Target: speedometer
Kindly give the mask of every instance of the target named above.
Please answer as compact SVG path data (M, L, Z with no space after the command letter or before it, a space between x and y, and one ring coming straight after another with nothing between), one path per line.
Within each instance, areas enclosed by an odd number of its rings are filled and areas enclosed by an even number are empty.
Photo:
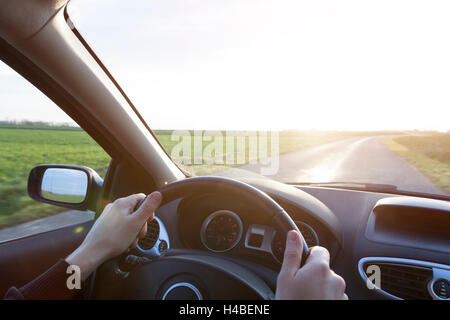
M236 244L241 240L243 229L242 222L239 216L233 212L228 210L220 210L210 214L204 221L201 230L201 240L204 246L208 249L215 252L224 252L229 250L236 246Z

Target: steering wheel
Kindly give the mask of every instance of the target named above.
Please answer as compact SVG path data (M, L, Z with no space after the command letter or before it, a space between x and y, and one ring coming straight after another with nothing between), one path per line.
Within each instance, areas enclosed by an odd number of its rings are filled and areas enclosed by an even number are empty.
M132 299L237 299L241 298L250 299L270 299L274 298L274 293L262 278L245 266L228 257L197 250L170 249L160 257L134 269L127 278L121 281L120 288L116 288L121 293L121 298ZM291 218L281 206L265 193L258 189L245 183L229 178L208 176L187 178L170 184L160 189L163 197L161 206L179 198L185 197L197 194L212 193L231 195L237 201L245 201L257 207L260 211L274 227L286 237L287 231L294 230L300 233L299 229ZM112 289L111 284L105 284L111 281L111 272L107 269L112 267L106 263L97 269L93 298L107 298ZM306 259L310 251L302 236L303 247L302 264ZM143 200L137 205L136 209L142 204Z

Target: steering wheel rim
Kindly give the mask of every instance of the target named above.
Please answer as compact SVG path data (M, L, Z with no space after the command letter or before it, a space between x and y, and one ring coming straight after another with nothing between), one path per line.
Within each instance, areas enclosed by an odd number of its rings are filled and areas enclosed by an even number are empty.
M246 183L230 178L215 176L200 176L198 177L191 177L168 184L159 190L163 197L161 206L179 198L195 194L207 193L228 193L226 194L239 193L240 198L246 198L252 202L259 201L260 205L268 210L264 211L269 221L273 222L278 230L283 234L284 240L288 231L295 230L301 235L300 231L295 223L286 211L274 200L264 192ZM302 266L309 254L309 249L307 244L302 235L301 238L303 248L301 264ZM136 211L145 200L144 199L135 206Z
M171 249L160 257L135 269L124 278L117 277L117 270L120 270L120 259L113 259L98 268L93 284L96 288L91 290L91 294L101 299L117 298L110 294L114 291L111 283L121 279L118 284L119 289L126 297L131 297L135 299L163 299L172 288L181 283L195 287L192 283L201 287L202 280L209 278L211 283L221 281L224 287L231 282L239 282L239 289L232 291L242 295L242 290L249 290L259 298L266 299L273 299L274 295L272 290L263 279L245 266L236 261L229 261L233 258L196 250L183 250ZM295 230L301 234L298 228L292 219L280 205L264 192L243 182L224 177L206 176L208 177L194 177L180 180L163 187L159 190L163 197L161 206L179 198L201 193L218 193L235 194L241 199L250 201L265 209L262 211L284 237L288 231ZM302 264L306 259L310 251L305 241L301 236L303 247ZM203 288L202 292L208 292L203 281ZM136 205L136 211L145 199ZM230 280L223 283L223 278ZM181 279L189 278L187 282ZM105 288L100 284L106 284Z

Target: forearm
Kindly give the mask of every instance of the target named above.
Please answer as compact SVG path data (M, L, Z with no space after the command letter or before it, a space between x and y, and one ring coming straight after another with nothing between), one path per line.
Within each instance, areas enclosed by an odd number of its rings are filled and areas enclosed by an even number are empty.
M83 244L72 253L64 260L70 265L74 265L80 267L81 277L82 281L86 280L93 271L106 260L106 254L103 248L99 247L98 248L87 244Z
M4 299L15 299L13 300L22 299L32 300L39 299L47 300L56 299L72 299L82 290L73 289L69 289L67 285L67 269L69 265L65 260L61 259L45 272L33 280L18 289L14 287L10 288L5 294Z
M12 287L5 296L6 299L70 299L80 292L82 281L86 280L93 271L105 261L120 254L136 243L138 239L144 237L147 231L147 221L153 218L154 212L163 198L159 192L152 192L137 211L132 211L138 203L146 197L143 193L119 199L112 204L108 204L100 217L95 223L81 245L65 259L60 261L40 276L19 289Z
M65 259L60 260L45 272L19 289L13 287L8 290L4 297L6 299L70 299L76 296L82 290L81 281L86 280L89 276L99 265L105 261L105 254L101 248L96 248L91 245L83 244ZM80 268L80 289L74 288L69 288L68 284L68 280L72 273L68 272L70 265L74 265Z

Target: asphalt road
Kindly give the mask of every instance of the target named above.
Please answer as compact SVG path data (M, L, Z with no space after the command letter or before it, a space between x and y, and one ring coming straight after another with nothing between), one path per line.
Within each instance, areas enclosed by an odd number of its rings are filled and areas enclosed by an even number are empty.
M391 184L402 190L447 195L447 193L432 183L429 179L382 143L383 136L357 138L342 140L305 149L281 155L279 159L279 168L276 174L268 177L276 180L286 182L349 182ZM264 165L256 164L249 164L239 168L259 173Z

